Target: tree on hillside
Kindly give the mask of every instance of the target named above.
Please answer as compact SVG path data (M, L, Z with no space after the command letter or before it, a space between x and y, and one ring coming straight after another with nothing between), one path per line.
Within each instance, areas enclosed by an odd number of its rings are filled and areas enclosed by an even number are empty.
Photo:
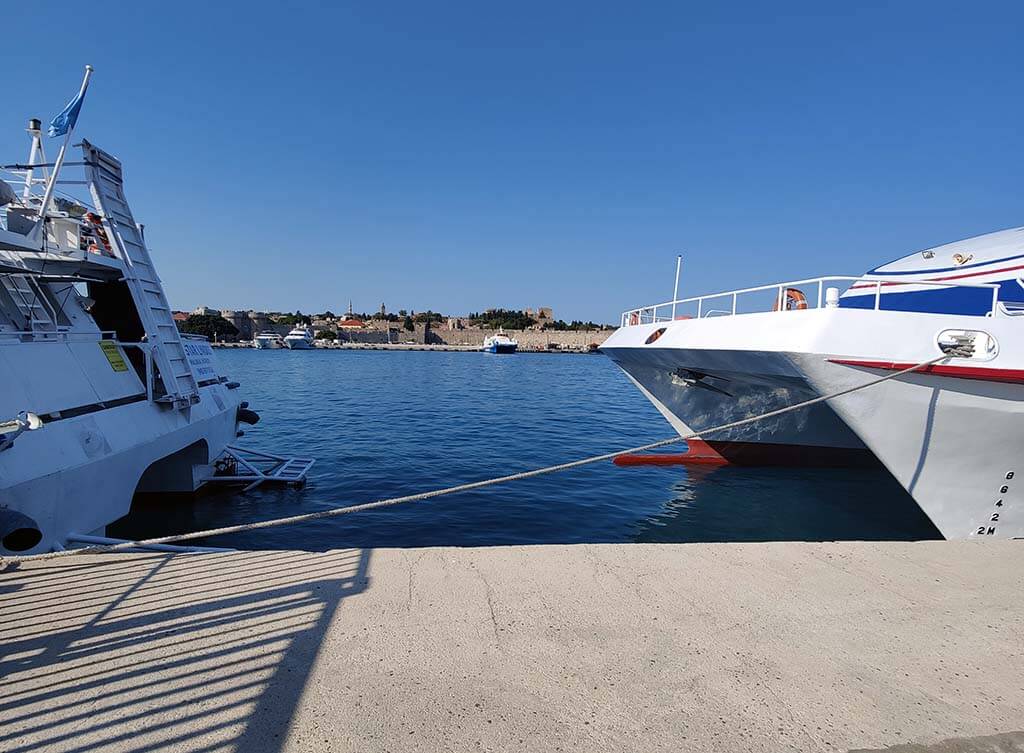
M297 310L294 314L284 314L273 319L276 323L295 326L299 324L306 325L310 325L312 321L308 315L304 315L301 311Z
M180 329L183 333L202 335L212 340L219 340L236 337L239 331L231 322L217 315L202 315L192 314L180 325Z
M471 325L494 329L502 328L507 329L525 329L535 324L535 320L521 311L510 310L500 309L491 309L479 314L470 314L469 319Z
M563 331L567 330L582 331L588 331L601 330L605 329L605 325L600 325L590 321L585 322L580 320L574 320L568 324L563 320L548 321L543 325L543 329L548 330Z
M332 330L320 330L315 333L315 339L321 339L331 341L336 340L337 334Z
M410 332L415 330L415 326L412 317L407 315L404 320L403 326L405 330L410 331Z
M439 322L443 321L443 317L440 313L436 313L429 310L420 314L416 314L413 318L416 323L434 322Z

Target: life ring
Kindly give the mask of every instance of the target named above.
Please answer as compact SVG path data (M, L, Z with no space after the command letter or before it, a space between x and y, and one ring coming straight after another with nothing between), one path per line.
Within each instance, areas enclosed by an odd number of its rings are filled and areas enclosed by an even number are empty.
M808 303L805 294L800 290L796 288L785 288L785 299L784 310L804 310L808 308ZM780 301L778 295L773 305L773 311L779 311L780 307Z

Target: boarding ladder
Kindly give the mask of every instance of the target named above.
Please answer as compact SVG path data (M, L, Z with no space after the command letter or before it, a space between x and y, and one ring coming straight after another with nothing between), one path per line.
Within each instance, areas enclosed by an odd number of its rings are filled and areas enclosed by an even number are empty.
M162 377L166 394L156 399L183 409L199 400L198 385L189 362L170 308L141 231L134 219L123 192L122 166L119 160L84 140L82 144L88 180L94 203L101 214L108 233L114 255L122 261L126 269L125 280L131 292L151 346L153 359Z

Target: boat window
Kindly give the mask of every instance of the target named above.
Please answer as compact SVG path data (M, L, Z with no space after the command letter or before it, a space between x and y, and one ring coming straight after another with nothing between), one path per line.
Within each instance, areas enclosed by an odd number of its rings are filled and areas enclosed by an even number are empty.
M101 331L113 331L118 341L126 343L134 343L141 342L145 332L130 291L126 283L122 281L104 282L88 282L88 294L96 302L90 307L90 312ZM125 353L142 381L146 384L145 357L138 348L126 348Z
M95 302L89 311L101 330L115 332L118 340L122 342L140 342L146 332L138 314L135 303L127 284L121 280L112 282L90 282L88 286L89 295Z

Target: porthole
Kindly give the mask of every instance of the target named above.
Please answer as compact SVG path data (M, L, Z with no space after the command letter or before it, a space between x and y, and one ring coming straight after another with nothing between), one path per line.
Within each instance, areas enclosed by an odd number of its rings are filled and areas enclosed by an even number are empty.
M663 327L656 330L649 335L645 341L645 344L651 344L658 340L666 331L666 328Z

